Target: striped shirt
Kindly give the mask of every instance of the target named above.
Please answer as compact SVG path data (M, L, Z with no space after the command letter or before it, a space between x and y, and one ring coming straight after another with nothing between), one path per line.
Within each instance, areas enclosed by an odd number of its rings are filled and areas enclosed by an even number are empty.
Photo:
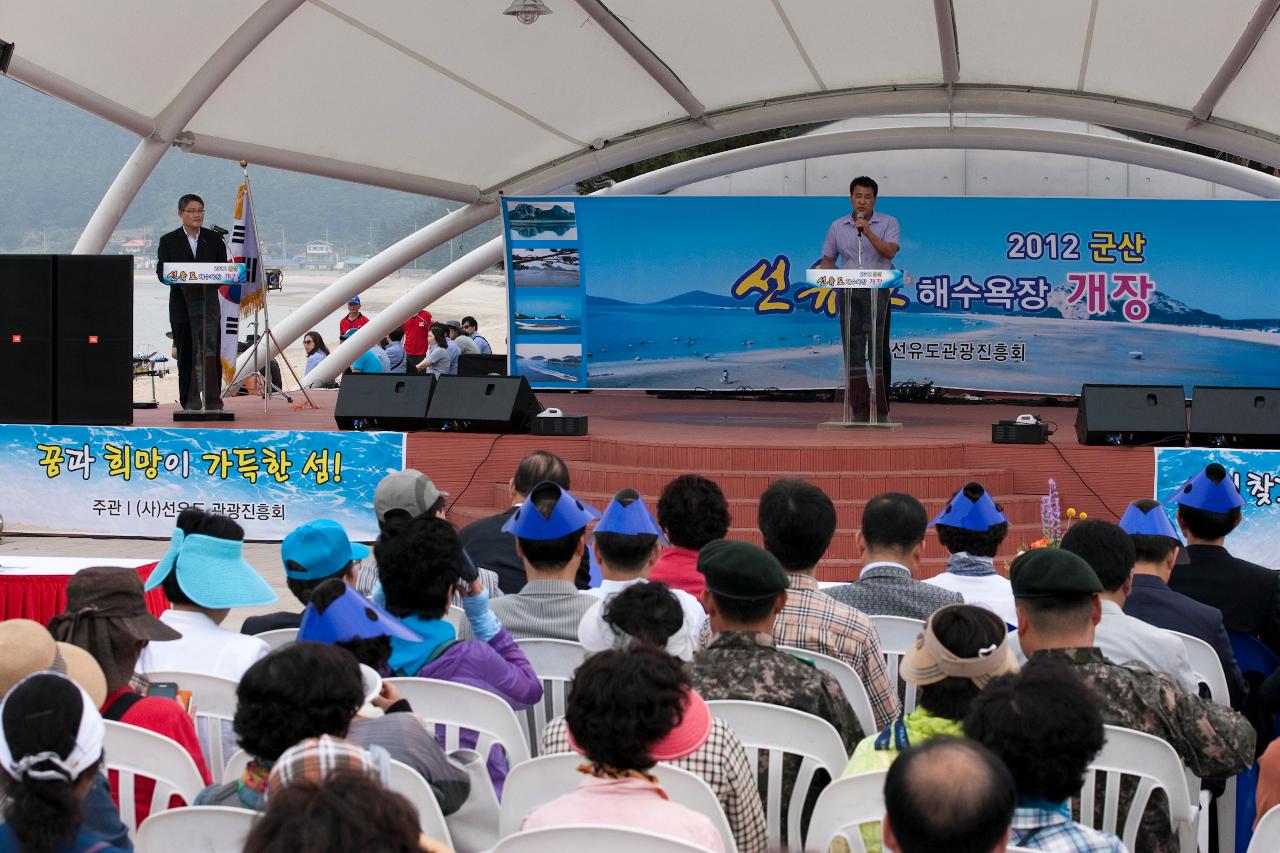
M572 582L564 580L530 579L518 593L491 601L489 608L515 639L536 638L549 638L578 642L580 622L588 610L598 602L597 598L579 591Z

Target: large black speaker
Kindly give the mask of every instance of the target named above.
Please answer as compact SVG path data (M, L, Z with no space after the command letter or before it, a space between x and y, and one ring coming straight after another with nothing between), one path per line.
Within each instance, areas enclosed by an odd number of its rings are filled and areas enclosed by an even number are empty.
M11 423L54 424L54 290L52 286L54 274L54 256L0 255L0 421Z
M463 354L459 356L458 375L463 376L484 376L495 375L504 376L508 375L507 364L507 356L502 354Z
M1194 386L1190 419L1191 445L1205 447L1280 448L1280 388Z
M428 425L434 428L447 428L451 430L481 432L530 432L532 419L543 410L525 377L478 377L444 376L439 379L428 413Z
M124 425L132 423L133 263L128 255L100 256L0 255L0 411L0 420L17 423Z
M1186 405L1183 386L1127 385L1082 385L1076 424L1077 438L1082 445L1185 445L1187 429Z
M433 395L433 388L436 378L431 375L389 374L347 374L342 380L334 412L336 425L342 430L369 429L400 431L415 431L425 429L428 408Z

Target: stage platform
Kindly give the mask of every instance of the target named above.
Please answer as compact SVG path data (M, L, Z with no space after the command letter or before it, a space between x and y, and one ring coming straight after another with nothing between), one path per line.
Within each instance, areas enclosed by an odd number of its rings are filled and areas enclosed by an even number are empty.
M539 392L542 405L589 417L590 434L579 438L437 432L409 433L408 464L425 472L450 496L450 518L460 526L507 506L507 483L520 459L530 450L546 447L569 461L574 493L601 508L619 488L636 487L654 507L663 485L679 473L696 472L716 480L727 494L733 519L731 537L760 542L755 510L759 494L777 477L799 477L820 485L838 505L839 530L819 573L823 580L847 579L856 562L854 535L866 500L884 491L906 491L920 498L932 515L966 480L981 480L1004 506L1013 526L997 563L1002 568L1017 550L1041 537L1039 501L1051 476L1058 483L1064 511L1069 505L1094 517L1114 521L1130 500L1151 496L1154 467L1152 448L1080 447L1074 435L1075 408L1043 407L1033 411L1059 428L1047 445L992 445L990 424L1028 411L1027 407L991 404L897 404L892 416L904 425L896 431L818 431L817 424L840 416L840 404L748 401L725 399L664 399L640 392L596 392L585 394ZM227 402L237 421L208 427L277 430L334 430L335 391L311 392L320 409L292 409L284 400L271 400L265 413L260 398L235 398ZM172 421L172 407L135 411L135 426L183 428ZM921 578L942 571L946 554L932 534L927 537Z

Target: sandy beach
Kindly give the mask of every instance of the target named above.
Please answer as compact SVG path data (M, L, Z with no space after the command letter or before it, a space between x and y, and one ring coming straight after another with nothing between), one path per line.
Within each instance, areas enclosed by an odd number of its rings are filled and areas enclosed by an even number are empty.
M481 332L496 352L506 352L508 323L505 278L495 273L478 276L464 283L429 306L433 317L440 320L458 319L467 315L476 317ZM163 351L170 343L164 333L168 331L168 292L148 270L135 273L134 350L141 352ZM270 293L269 312L273 326L342 275L343 271L284 270L284 289ZM362 294L362 313L372 317L420 283L434 271L428 270L407 270L383 280ZM155 379L156 399L163 404L176 403L178 397L176 363L170 360L168 375ZM338 324L345 311L343 307L315 326L332 350L338 341ZM300 379L303 374L306 358L300 339L285 348L285 358ZM133 383L134 401L151 400L151 380L146 377L137 377ZM286 389L294 388L295 384L285 364L280 363ZM252 331L251 317L242 320L242 339Z

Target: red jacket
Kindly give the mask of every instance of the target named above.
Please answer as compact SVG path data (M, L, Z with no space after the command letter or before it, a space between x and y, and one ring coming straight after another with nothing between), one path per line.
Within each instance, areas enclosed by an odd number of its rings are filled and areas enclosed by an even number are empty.
M403 343L406 355L421 357L426 355L430 336L429 331L432 321L432 314L425 308L403 323L404 336Z
M649 581L662 581L672 588L682 590L697 598L705 587L705 576L697 570L698 551L676 546L668 546L662 550L661 554L650 573Z
M350 320L345 314L340 321L340 338L350 330L354 329L358 329L369 322L369 318L360 313L354 321Z

